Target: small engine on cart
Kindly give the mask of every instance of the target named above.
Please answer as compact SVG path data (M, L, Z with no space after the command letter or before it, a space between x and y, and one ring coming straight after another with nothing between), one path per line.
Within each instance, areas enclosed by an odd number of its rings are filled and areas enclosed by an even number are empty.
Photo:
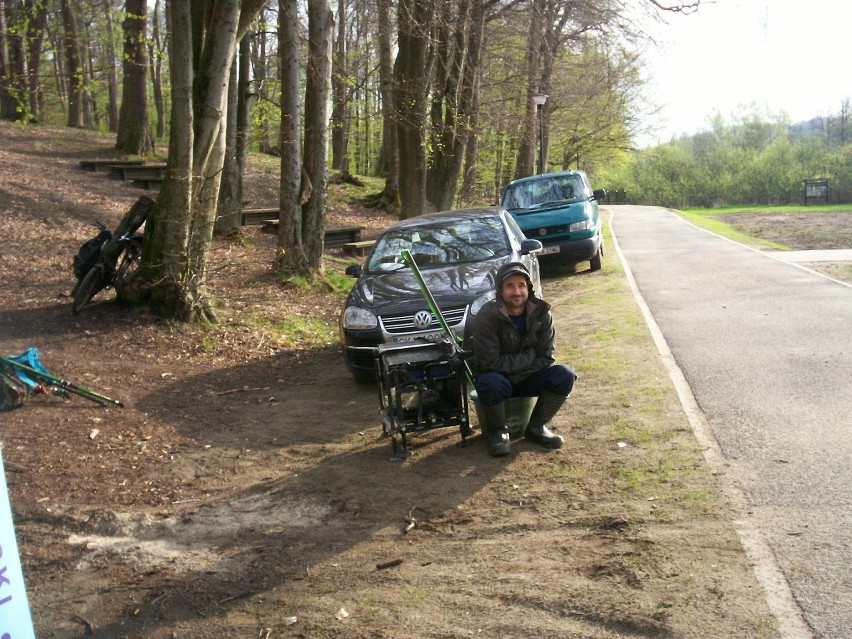
M462 445L466 445L466 438L472 434L469 421L468 395L465 362L461 353L449 342L414 341L400 344L384 344L376 347L380 403L379 407L384 433L391 437L395 459L409 455L408 434L444 427L458 426L462 440Z

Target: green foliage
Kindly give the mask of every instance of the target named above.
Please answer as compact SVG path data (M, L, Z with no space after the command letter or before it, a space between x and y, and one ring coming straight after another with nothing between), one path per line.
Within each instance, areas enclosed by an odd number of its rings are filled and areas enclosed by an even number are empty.
M750 111L729 126L718 114L714 119L711 130L691 136L683 136L666 144L633 152L616 166L601 173L607 183L595 180L606 188L627 188L631 202L680 208L689 207L721 207L735 205L775 205L802 202L804 179L829 178L832 200L840 202L849 201L852 196L852 142L831 146L817 136L799 136L791 139L789 122L782 116L770 121Z

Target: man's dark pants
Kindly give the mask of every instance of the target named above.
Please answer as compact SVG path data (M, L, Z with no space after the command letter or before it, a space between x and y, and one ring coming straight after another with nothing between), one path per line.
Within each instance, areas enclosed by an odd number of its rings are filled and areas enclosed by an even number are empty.
M511 397L537 397L544 391L548 391L553 394L567 397L571 392L576 376L573 370L569 366L555 364L540 370L514 386L504 374L496 372L489 372L478 375L475 380L475 385L479 401L485 407L495 406Z

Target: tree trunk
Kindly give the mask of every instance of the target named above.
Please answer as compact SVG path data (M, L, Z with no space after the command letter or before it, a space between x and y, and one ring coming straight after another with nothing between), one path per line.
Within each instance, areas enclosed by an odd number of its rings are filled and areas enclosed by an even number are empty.
M236 56L232 62L229 77L226 114L225 155L218 198L218 203L214 229L215 234L222 234L234 230L239 227L241 223L240 182L239 169L236 156L237 138L238 65Z
M279 74L282 86L281 120L279 142L281 154L279 200L279 223L277 249L273 267L278 271L293 271L304 272L310 270L302 232L302 209L300 202L302 167L301 138L301 119L299 94L300 72L300 51L299 42L297 0L279 0Z
M305 97L305 132L304 165L312 186L311 196L303 207L303 241L309 269L321 272L326 212L328 149L329 100L331 76L331 59L334 19L329 0L308 0L309 32L309 59Z
M0 119L9 120L16 119L17 115L16 102L11 87L11 56L5 4L2 0L0 0Z
M480 129L479 125L480 73L477 72L472 89L472 95L471 112L469 124L469 136L465 150L464 167L461 192L459 198L463 202L472 203L476 198L475 190L478 179L478 144L479 138L478 133ZM477 67L481 69L482 52L480 48L480 57Z
M227 114L227 125L225 159L222 175L215 229L216 234L237 230L241 225L241 219L243 192L243 180L248 132L247 88L248 84L248 58L249 36L245 35L240 44L239 55L233 59L229 83Z
M115 46L115 39L113 17L113 8L111 0L106 3L106 14L107 44L106 48L108 60L107 65L108 100L107 111L107 128L109 132L114 133L118 132L119 112L118 81L116 69L117 61L117 56Z
M143 258L143 281L136 301L146 301L153 311L164 316L187 321L216 321L206 287L207 267L217 199L224 160L225 113L229 71L236 47L236 38L242 36L263 5L264 0L196 0L196 2L169 2L172 29L171 48L172 113L170 134L169 169L158 199L146 225L146 239ZM209 18L193 23L193 16L205 15Z
M68 108L66 125L70 127L83 127L83 70L80 63L80 54L78 44L78 31L74 12L68 0L61 0L61 9L64 31L64 43L65 65L68 81Z
M166 126L165 117L165 107L162 78L163 59L163 47L160 32L160 8L161 0L156 0L152 18L152 40L149 46L149 56L151 64L151 81L155 110L157 115L156 130L156 138L161 139L165 136Z
M43 43L47 17L47 8L46 3L39 0L26 0L25 5L26 10L31 17L27 25L26 48L27 70L28 75L27 82L27 90L29 102L29 117L37 122L42 121L44 114L44 97L41 79L41 63Z
M83 71L81 80L82 108L81 108L83 127L88 129L92 129L96 128L97 122L97 110L94 96L91 91L91 81L94 74L93 72L94 66L92 46L92 39L89 26L87 23L84 29L85 37L81 42L79 49L82 56L81 67Z
M257 134L259 151L263 153L271 153L275 146L272 142L272 135L267 114L269 110L270 99L269 88L269 80L267 68L267 45L268 37L266 29L261 29L254 40L254 52L253 59L255 90L259 99L260 108L260 120L256 127L260 130Z
M433 137L427 182L427 198L438 211L452 208L467 144L471 129L470 124L474 89L479 70L480 53L484 27L485 10L482 0L465 0L458 5L458 14L453 21L457 25L451 44L447 33L448 44L452 45L452 57L448 58L445 73L436 79L444 89L441 93L434 91L437 101L433 105Z
M379 63L380 81L380 90L382 105L382 148L383 164L386 177L381 204L386 210L395 211L399 210L399 152L396 116L394 106L394 86L391 33L392 29L392 0L378 0Z
M343 174L349 174L347 115L347 69L346 46L346 22L345 18L346 4L345 0L338 0L337 21L337 35L334 48L332 82L332 97L333 107L331 116L332 160L331 167Z
M532 96L539 93L537 82L539 75L541 42L543 35L543 8L544 0L534 0L530 5L530 22L528 36L527 61L527 76L525 109L515 169L515 179L535 174L536 154L536 106L533 101Z
M126 16L124 22L124 62L123 67L124 75L122 101L120 112L116 149L128 155L147 155L153 152L154 148L153 136L148 117L146 84L148 63L145 42L147 19L147 0L126 0Z
M426 198L426 178L427 172L425 144L426 140L428 80L430 76L431 60L429 51L431 26L434 14L434 3L429 0L399 0L397 13L398 31L398 53L394 68L394 104L396 108L400 165L407 168L399 174L400 217L404 219L420 215L431 211Z

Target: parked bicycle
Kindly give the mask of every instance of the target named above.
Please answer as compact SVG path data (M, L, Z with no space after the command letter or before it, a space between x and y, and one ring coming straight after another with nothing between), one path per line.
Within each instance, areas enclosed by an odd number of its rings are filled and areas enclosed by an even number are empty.
M139 233L127 233L115 239L117 247L107 253L104 249L108 242L114 239L112 233L98 221L99 234L83 244L74 259L73 269L78 281L73 291L72 314L77 315L99 291L115 286L117 282L126 280L137 270L141 258L143 234ZM111 257L117 250L117 256Z

